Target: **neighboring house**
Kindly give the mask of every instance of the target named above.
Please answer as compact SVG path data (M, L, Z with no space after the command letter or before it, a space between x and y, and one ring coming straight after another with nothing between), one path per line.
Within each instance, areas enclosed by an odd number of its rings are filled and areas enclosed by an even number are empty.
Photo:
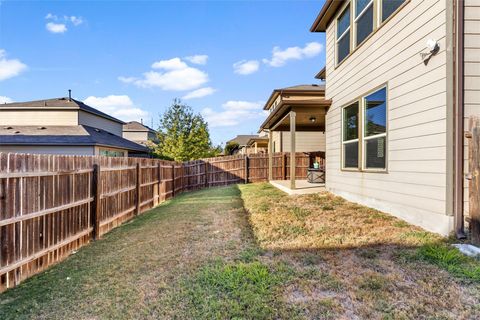
M247 154L261 154L268 153L268 144L269 140L268 137L264 136L257 136L253 138L250 138L248 142L247 143Z
M480 4L478 0L405 1L369 0L334 1L327 0L311 28L311 32L326 32L326 66L316 77L326 79L325 97L332 101L326 116L326 186L329 191L356 202L385 211L432 231L444 234L454 231L462 237L467 195L464 174L469 170L463 165L467 156L464 151L465 142L463 136L468 127L464 117L480 114Z
M298 115L297 122L297 127L295 135L295 152L310 152L325 151L325 114L330 102L326 101L324 95L325 87L322 85L299 85L285 88L275 89L270 96L263 109L269 111L269 115L260 127L260 131L271 132L272 140L272 152L291 152L291 147L290 120L287 116L291 110L296 110Z
M135 121L131 121L123 125L123 138L130 140L143 145L149 147L153 146L154 144L158 144L158 140L157 131L147 126L142 123Z
M115 156L148 156L148 148L123 138L122 131L124 122L87 105L82 102L69 98L57 98L53 99L25 102L4 104L0 105L0 152L8 152L42 154L98 155Z
M234 150L232 154L247 154L248 144L249 140L253 138L257 138L260 136L256 135L237 135L236 137L228 141L227 140L227 144L232 143L237 143L238 145L238 149Z

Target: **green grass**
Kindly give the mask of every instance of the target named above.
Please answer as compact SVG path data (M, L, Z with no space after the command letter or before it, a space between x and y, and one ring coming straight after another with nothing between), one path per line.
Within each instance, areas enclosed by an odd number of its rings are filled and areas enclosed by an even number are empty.
M259 262L240 263L230 263L216 262L211 265L204 267L193 277L185 281L188 314L194 319L240 319L244 318L257 319L271 319L275 313L274 305L275 297L275 289L282 280L265 265Z
M444 243L433 244L422 246L418 251L418 257L425 261L436 265L444 269L453 275L461 279L480 283L480 263L478 260L465 256L456 248Z

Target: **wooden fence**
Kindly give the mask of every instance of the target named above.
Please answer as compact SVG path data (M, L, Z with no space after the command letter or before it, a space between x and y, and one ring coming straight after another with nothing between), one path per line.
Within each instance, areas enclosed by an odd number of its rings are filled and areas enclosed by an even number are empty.
M233 156L205 159L181 163L153 159L80 156L9 154L0 153L0 292L15 285L61 260L93 239L97 239L115 227L173 197L181 192L229 184L268 181L268 155ZM273 157L274 179L289 179L289 157L287 153L276 153ZM296 156L297 178L305 178L310 156L299 152Z

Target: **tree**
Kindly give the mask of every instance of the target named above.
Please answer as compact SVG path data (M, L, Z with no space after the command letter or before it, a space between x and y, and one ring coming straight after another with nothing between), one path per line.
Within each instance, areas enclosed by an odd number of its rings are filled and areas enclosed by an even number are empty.
M227 142L227 144L225 146L225 155L233 155L235 151L239 149L239 145L238 143L234 141L229 141L231 142Z
M158 132L159 142L154 152L157 157L164 159L178 161L186 161L215 156L219 154L218 147L214 148L211 143L208 125L200 114L195 114L190 106L182 103L179 99L175 99L170 107L160 118L160 126Z

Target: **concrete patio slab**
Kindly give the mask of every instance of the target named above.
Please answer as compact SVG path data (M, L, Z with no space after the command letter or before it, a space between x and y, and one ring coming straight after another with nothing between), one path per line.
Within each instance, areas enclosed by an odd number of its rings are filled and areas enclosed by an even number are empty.
M310 183L306 180L296 180L296 189L290 189L290 180L273 180L269 183L290 195L294 195L309 194L322 192L326 191L325 184L317 183Z

